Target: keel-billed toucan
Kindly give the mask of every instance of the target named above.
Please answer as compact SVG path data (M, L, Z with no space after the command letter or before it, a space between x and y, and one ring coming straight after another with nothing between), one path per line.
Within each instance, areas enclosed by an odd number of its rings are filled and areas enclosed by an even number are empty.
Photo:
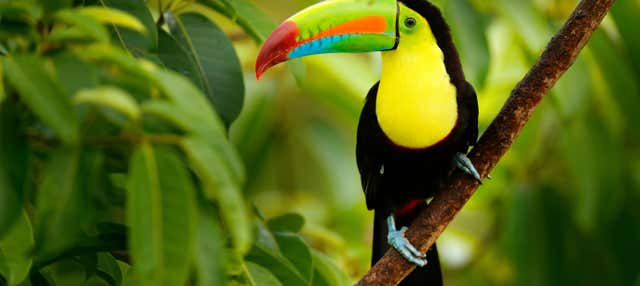
M380 81L374 85L368 93L358 126L356 156L368 208L375 210L373 262L377 261L391 245L411 262L423 266L429 261L429 266L417 269L403 281L401 285L437 285L442 283L440 267L435 247L423 254L415 249L404 236L405 228L426 205L425 200L433 195L439 184L456 166L479 180L479 175L465 154L468 148L476 142L478 109L476 95L473 88L465 79L458 56L447 25L437 7L425 0L328 0L307 8L282 23L265 42L257 58L256 71L258 78L271 66L291 59L320 53L381 51L383 68Z

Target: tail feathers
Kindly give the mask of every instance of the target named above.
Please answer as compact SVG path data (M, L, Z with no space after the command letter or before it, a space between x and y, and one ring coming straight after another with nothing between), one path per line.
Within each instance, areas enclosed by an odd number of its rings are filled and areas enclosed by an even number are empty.
M434 244L425 255L428 262L427 266L417 268L398 285L400 286L442 286L443 282L440 263L436 246ZM374 231L373 246L372 265L376 263L386 252L389 248L386 238L387 236L387 231L386 218L389 212L376 211L374 217ZM426 205L425 203L415 208L412 212L401 217L396 217L396 223L397 227L408 226Z

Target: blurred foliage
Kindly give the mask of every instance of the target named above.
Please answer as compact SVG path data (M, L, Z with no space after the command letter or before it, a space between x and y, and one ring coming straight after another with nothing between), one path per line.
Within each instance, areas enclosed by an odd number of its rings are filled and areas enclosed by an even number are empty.
M258 83L252 71L259 44L280 20L317 1L305 0L0 0L0 285L348 285L368 269L372 214L366 211L355 164L355 129L365 93L379 76L380 60L376 54L316 56L273 69ZM640 208L640 87L640 33L635 30L640 1L618 0L602 28L598 30L577 62L541 106L508 154L439 241L447 285L640 285ZM453 31L467 75L479 94L481 129L489 124L513 88L575 6L576 0L438 0Z

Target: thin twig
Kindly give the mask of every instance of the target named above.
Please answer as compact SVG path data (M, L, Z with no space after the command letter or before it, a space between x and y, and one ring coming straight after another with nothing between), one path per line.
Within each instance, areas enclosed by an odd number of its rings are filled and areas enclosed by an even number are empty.
M510 147L521 130L530 118L538 104L573 63L595 30L616 0L582 0L564 26L551 40L541 57L524 78L516 87L498 115L480 139L469 156L484 179ZM479 185L474 179L456 171L443 185L428 206L413 223L406 234L409 240L422 251L428 250L455 216L474 193ZM356 285L361 286L383 286L396 285L414 269L415 265L411 264L394 250L389 250Z

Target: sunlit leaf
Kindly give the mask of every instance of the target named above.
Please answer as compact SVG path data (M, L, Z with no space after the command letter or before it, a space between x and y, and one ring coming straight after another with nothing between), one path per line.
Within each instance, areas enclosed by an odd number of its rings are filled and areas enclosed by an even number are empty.
M144 0L98 0L104 6L120 10L130 14L136 18L140 22L141 22L147 32L145 35L126 29L121 29L118 27L113 27L115 35L126 48L133 53L138 56L157 47L158 35L158 30L151 14Z
M185 167L178 157L170 149L160 148L155 148L144 142L133 155L129 171L127 214L127 219L131 229L129 241L136 279L139 285L184 285L189 277L190 264L193 260L196 239L197 205L195 201L195 190L190 177Z
M199 2L212 8L237 23L257 42L263 42L276 27L274 21L253 3L247 0L200 0Z
M21 97L25 102L40 118L46 124L56 131L61 140L70 143L77 142L79 138L78 129L78 124L75 117L75 113L69 96L64 93L61 88L48 73L45 72L43 61L39 58L26 56L8 58L4 61L8 79L12 86L18 90Z
M141 112L135 100L126 92L116 87L104 86L93 89L81 90L75 95L74 100L76 104L90 104L109 108L119 112L129 117L133 121L137 121Z
M100 42L109 42L110 38L107 30L102 24L92 17L83 14L78 11L74 10L63 10L56 13L56 19L69 25L71 25L79 31L83 33L85 37L94 39ZM66 40L66 38L57 36L54 31L51 36L57 40Z
M499 0L497 3L498 10L503 17L507 19L512 27L517 31L522 43L528 47L529 52L536 55L543 49L548 41L551 34L550 29L540 11L536 7L532 1L524 0Z
M90 6L77 9L81 14L89 16L93 18L101 23L106 24L111 24L116 26L130 29L138 32L144 34L148 33L144 25L135 17L129 14L119 10L115 9L94 6Z
M244 87L242 71L239 60L231 42L227 37L215 24L205 17L198 14L189 13L178 15L174 17L168 17L167 21L171 29L171 33L177 41L189 55L196 66L197 78L191 78L205 93L228 127L237 117L242 107L244 99Z
M7 280L8 285L17 285L25 279L29 273L32 263L31 252L34 245L34 240L32 227L26 213L23 212L15 223L6 234L0 237L0 275Z

